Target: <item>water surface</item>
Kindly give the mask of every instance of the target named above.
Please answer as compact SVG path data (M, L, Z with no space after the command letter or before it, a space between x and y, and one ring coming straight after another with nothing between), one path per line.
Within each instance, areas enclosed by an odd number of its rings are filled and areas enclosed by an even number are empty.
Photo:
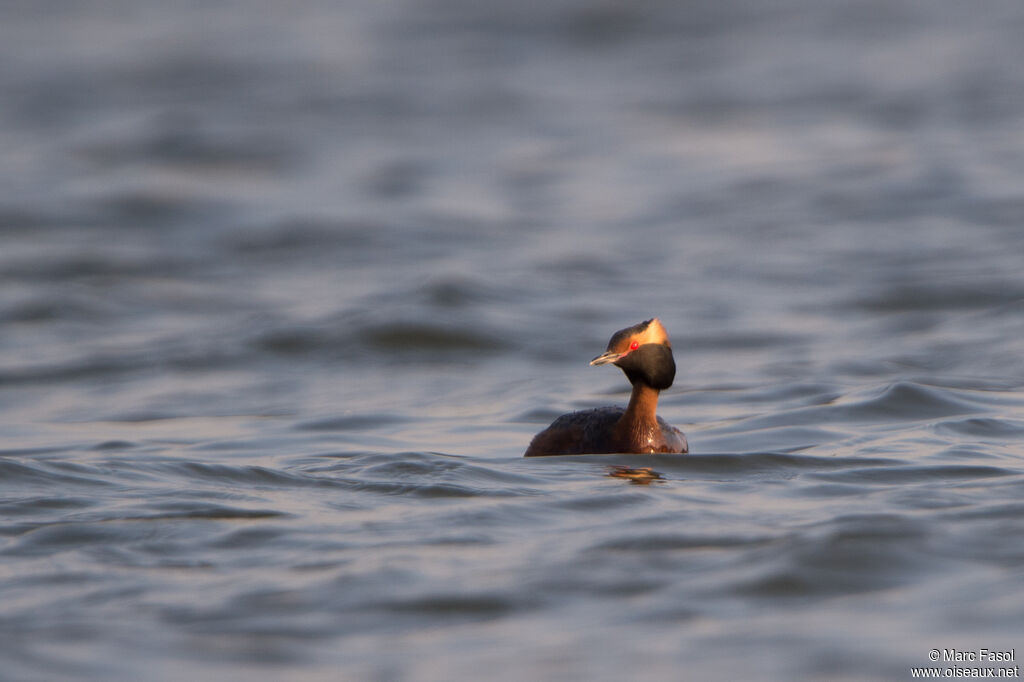
M0 609L0 660L4 679L304 680L597 679L906 680L933 648L1024 650L1024 341L1024 106L1024 12L1017 3L892 2L676 3L323 2L195 4L91 0L73 3L13 3L0 8L0 178ZM680 372L659 413L687 432L693 455L521 458L530 437L564 411L627 401L629 387L617 369L587 367L614 331L657 314L670 332ZM622 478L623 469L652 469L649 478Z

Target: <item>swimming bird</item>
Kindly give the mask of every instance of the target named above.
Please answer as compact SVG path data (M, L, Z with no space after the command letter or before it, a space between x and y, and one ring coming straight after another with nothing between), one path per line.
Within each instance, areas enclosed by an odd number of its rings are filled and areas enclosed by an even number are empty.
M685 435L656 415L659 392L671 386L675 376L675 364L668 335L659 319L652 319L618 331L609 340L606 351L589 362L592 366L614 364L623 370L632 385L632 393L627 407L604 407L574 412L560 416L547 428L533 438L524 456L625 453L687 453L689 448Z

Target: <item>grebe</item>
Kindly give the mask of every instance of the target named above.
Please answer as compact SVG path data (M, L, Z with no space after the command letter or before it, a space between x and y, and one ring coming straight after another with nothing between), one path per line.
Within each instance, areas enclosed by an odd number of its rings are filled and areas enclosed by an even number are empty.
M614 333L608 343L606 352L590 361L591 365L615 364L623 370L633 387L628 407L604 407L565 414L556 419L549 427L534 436L524 456L625 453L687 453L688 445L684 433L657 417L656 411L659 392L671 386L675 375L675 365L667 333L659 320L654 318Z

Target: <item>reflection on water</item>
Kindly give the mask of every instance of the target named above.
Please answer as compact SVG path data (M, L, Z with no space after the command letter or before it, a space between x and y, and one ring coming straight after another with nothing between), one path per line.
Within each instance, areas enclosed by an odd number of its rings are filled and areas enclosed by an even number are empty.
M663 480L663 476L649 467L629 467L622 465L615 465L608 468L608 477L626 479L635 484L643 485L647 485L657 481Z
M0 198L0 663L11 679L471 679L726 679L902 679L935 648L1012 648L1024 621L1023 548L1024 316L1022 161L1024 10L1009 0L977 9L961 3L690 3L318 2L197 5L94 0L63 6L17 3L0 6L0 163L7 190ZM692 455L520 458L531 436L564 411L627 402L626 382L586 366L616 328L657 315L670 327L679 371L659 414L688 433Z

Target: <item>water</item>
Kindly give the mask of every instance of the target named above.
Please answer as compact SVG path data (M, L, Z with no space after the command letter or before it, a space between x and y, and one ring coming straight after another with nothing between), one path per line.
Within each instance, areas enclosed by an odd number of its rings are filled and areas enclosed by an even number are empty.
M1024 70L1024 12L1017 3L894 2L554 3L407 2L187 3L88 0L0 6L0 231L0 678L293 680L636 679L901 680L935 648L1024 650L1024 273ZM520 458L531 437L563 411L627 401L620 371L586 366L615 330L659 315L676 348L677 384L663 395L659 414L688 433L692 456ZM652 470L636 483L615 467Z

